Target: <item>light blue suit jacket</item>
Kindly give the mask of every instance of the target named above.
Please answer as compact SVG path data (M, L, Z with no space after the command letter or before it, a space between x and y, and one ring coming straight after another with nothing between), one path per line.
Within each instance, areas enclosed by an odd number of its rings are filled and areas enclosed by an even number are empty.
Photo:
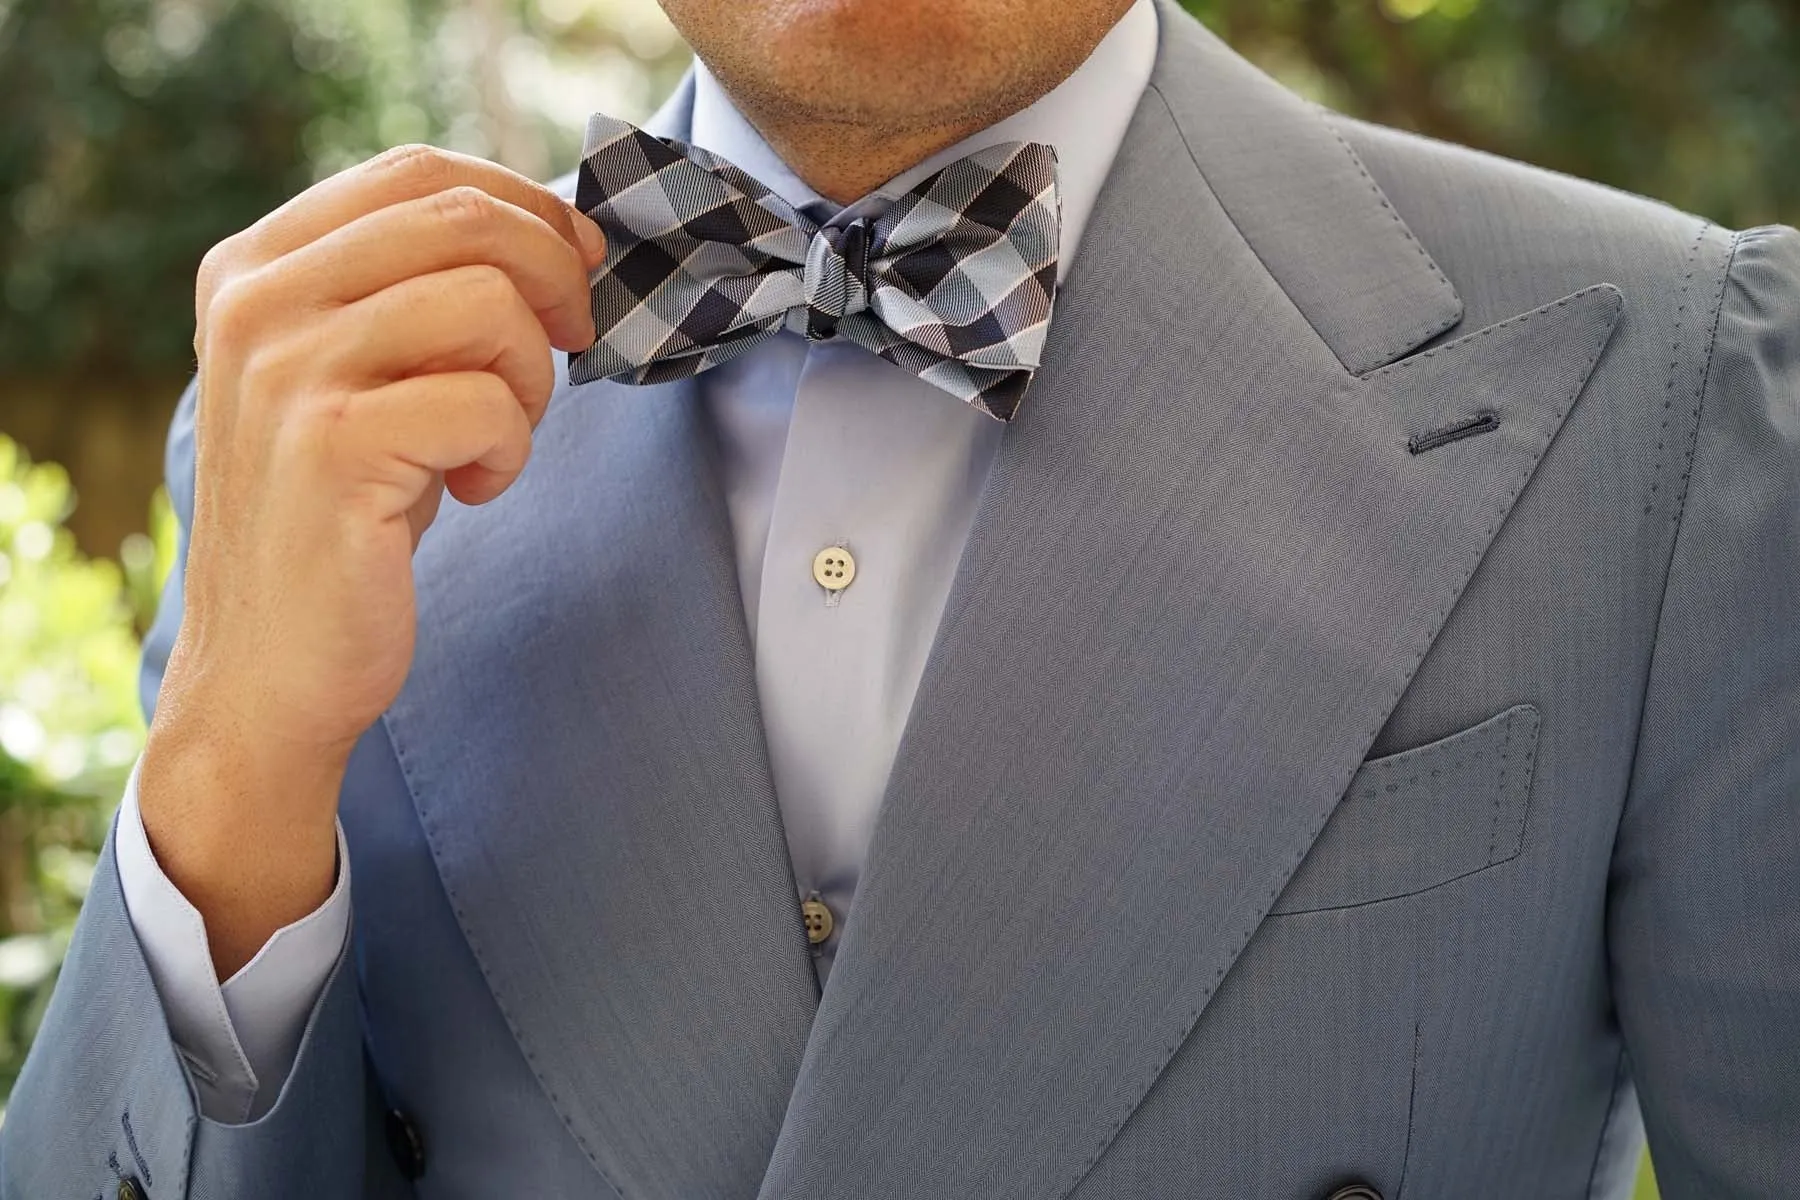
M1321 1197L1351 1179L1412 1200L1624 1196L1645 1124L1669 1198L1771 1200L1800 1191L1800 234L1732 232L1625 195L1318 112L1267 80L1166 4L1160 58L1060 302L1043 371L991 477L895 766L846 938L822 998L810 971L757 713L752 664L708 430L686 387L589 386L557 397L522 481L489 507L448 506L418 554L420 644L404 694L357 748L341 802L357 887L353 946L321 998L282 1098L258 1124L227 1128L200 1118L106 858L0 1141L0 1197L87 1200L137 1176L152 1200L476 1198ZM392 1108L419 1137L424 1175L404 1181L382 1128ZM172 436L169 479L184 514L191 500L191 411ZM151 691L180 617L179 575L148 648Z

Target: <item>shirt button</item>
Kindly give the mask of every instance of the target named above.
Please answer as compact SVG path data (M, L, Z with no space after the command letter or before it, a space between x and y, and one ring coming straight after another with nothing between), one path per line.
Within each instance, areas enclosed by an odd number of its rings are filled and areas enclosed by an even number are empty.
M847 588L853 582L856 571L855 560L846 548L834 545L821 550L813 561L813 577L818 584L830 592L839 592Z
M819 945L831 936L834 926L834 919L830 909L815 892L808 896L801 905L806 934L810 944Z
M143 1200L143 1193L135 1178L125 1178L120 1181L117 1190L118 1200Z

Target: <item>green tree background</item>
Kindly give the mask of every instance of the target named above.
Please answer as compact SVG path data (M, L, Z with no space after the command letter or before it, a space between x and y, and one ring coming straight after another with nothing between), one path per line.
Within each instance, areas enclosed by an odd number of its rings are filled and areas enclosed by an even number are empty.
M493 158L543 179L569 169L588 110L642 118L678 78L688 54L651 0L0 0L0 427L37 457L68 463L67 475L0 441L0 1087L17 1068L105 820L142 732L132 711L128 662L171 549L166 512L142 535L159 472L162 430L192 363L191 281L204 250L321 177L396 142L424 139ZM1800 2L1784 0L1182 0L1235 46L1301 93L1344 111L1644 193L1734 226L1800 220Z

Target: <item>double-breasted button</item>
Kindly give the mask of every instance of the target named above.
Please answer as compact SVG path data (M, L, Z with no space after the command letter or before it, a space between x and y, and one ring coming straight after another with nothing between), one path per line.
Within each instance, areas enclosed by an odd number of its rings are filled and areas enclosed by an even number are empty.
M398 1109L392 1109L387 1113L385 1121L385 1132L389 1150L401 1175L409 1181L415 1181L424 1175L426 1163L423 1141L414 1125L404 1112Z
M1354 1183L1340 1188L1329 1194L1326 1200L1383 1200L1381 1194L1371 1186L1361 1183Z
M144 1191L134 1176L119 1180L117 1191L117 1200L144 1200Z

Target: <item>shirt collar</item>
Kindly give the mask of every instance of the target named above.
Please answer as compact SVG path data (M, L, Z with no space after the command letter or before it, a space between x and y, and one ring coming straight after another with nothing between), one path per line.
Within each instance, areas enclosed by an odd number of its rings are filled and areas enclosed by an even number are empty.
M1158 43L1158 20L1152 0L1137 0L1071 76L1030 106L929 157L875 190L896 197L941 167L991 145L1011 141L1035 141L1050 144L1057 152L1061 213L1058 276L1065 277L1088 218L1152 72ZM796 207L818 203L835 212L839 206L824 200L793 173L735 106L705 64L696 60L690 143L728 159Z

